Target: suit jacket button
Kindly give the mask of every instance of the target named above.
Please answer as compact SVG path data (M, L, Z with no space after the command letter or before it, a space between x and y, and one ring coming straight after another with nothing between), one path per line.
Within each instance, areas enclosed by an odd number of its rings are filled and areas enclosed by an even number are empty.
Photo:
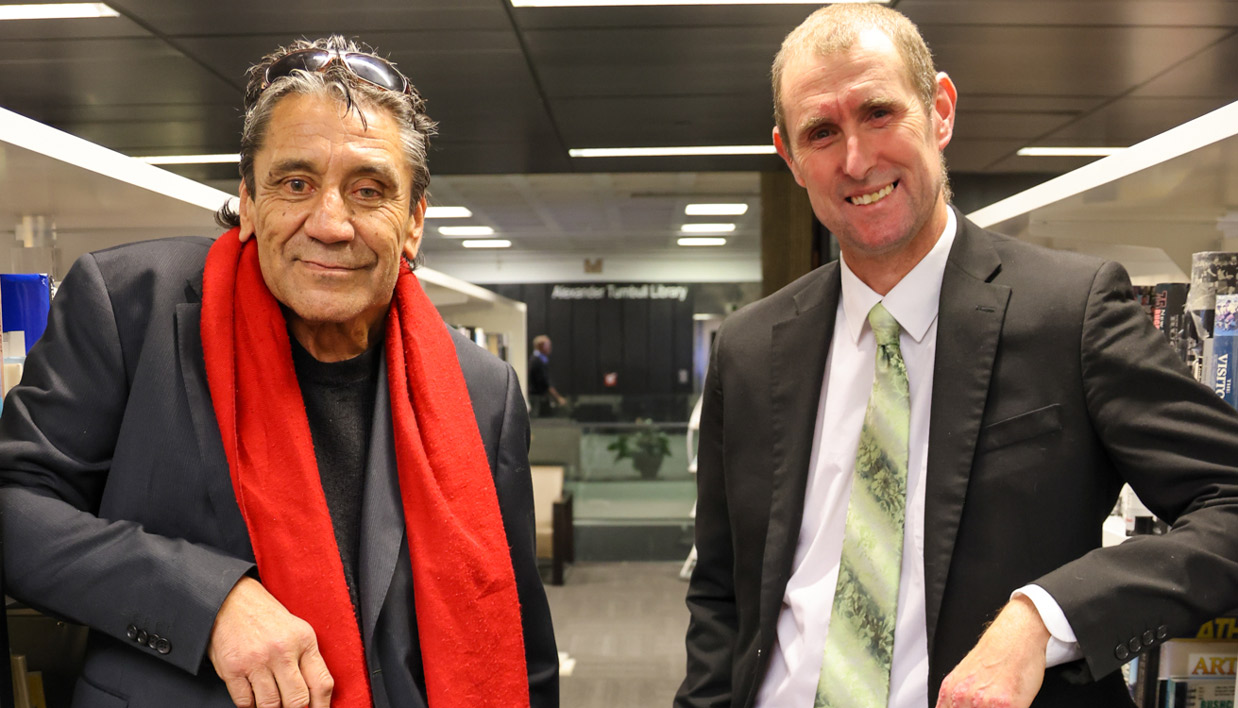
M1120 661L1125 661L1132 655L1125 644L1118 644L1115 648L1114 653L1115 657Z
M1134 637L1129 640L1128 645L1129 649L1132 654L1137 654L1144 648L1141 642L1139 637Z
M139 630L137 633L136 640L139 644L143 645L147 645L149 640L149 636L147 632L143 630Z
M126 629L126 636L131 640L136 640L138 636L138 630L135 625L129 624Z
M1157 628L1156 633L1157 638L1163 640L1167 638L1169 634L1169 629L1167 625L1163 624Z
M171 649L171 644L166 638L160 637L154 642L154 647L157 652L164 655L170 653Z
M1142 636L1142 641L1145 646L1152 646L1156 642L1157 638L1156 634L1157 633L1150 629L1144 632Z

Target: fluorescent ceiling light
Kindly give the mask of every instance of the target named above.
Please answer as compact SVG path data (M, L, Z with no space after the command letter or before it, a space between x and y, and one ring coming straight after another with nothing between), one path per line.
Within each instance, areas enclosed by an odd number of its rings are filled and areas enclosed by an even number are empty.
M1016 154L1020 156L1055 157L1104 157L1119 153L1127 148L1119 147L1026 147L1018 150Z
M981 227L988 227L1112 182L1150 167L1224 140L1238 134L1238 100L1139 143L1108 157L1091 162L1079 168L966 215Z
M677 240L678 245L688 247L713 246L722 246L727 243L727 239L722 237L682 237Z
M821 0L511 0L512 7L597 7L620 6L664 6L687 5L788 5L807 4L818 5L822 4ZM889 0L832 0L837 4L862 4L866 3L877 4L888 4Z
M154 156L140 156L133 158L154 165L174 165L239 163L240 158L238 153L222 154L182 155Z
M507 248L512 245L511 241L506 239L481 239L477 240L466 240L461 243L464 248L477 248L482 249Z
M682 233L727 233L735 231L736 225L733 223L690 223L683 225L680 229Z
M0 5L0 21L6 20L65 19L118 17L118 13L110 7L103 3L61 3L57 4L30 4Z
M488 236L495 234L494 228L487 226L441 226L437 228L441 235L447 237L465 237Z
M748 204L744 203L702 203L698 204L688 204L685 208L685 214L691 216L736 216L745 214L748 209Z
M764 145L652 147L622 148L585 148L569 149L570 157L590 158L595 157L641 157L754 155L775 154L774 145Z
M428 206L425 213L425 218L470 218L473 214L468 208L459 206Z

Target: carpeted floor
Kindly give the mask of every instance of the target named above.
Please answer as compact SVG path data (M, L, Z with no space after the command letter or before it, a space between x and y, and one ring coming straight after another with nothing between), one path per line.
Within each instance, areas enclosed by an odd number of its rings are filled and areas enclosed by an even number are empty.
M686 583L678 578L681 562L625 562L617 563L579 563L568 568L564 586L546 586L561 658L561 708L670 708L673 695L683 677L685 658L683 641L688 619L684 601Z

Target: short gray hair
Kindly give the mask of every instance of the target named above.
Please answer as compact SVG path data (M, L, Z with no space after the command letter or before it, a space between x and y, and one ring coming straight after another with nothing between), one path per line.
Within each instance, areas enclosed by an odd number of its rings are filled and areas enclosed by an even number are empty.
M836 4L823 7L814 12L785 38L772 66L771 76L774 104L774 121L789 148L790 136L787 131L782 103L782 79L785 68L791 59L810 52L820 57L847 51L852 48L863 30L876 28L890 38L902 58L909 81L916 91L926 111L931 111L936 95L936 70L933 63L931 53L914 23L897 11L880 5L868 4Z
M341 63L335 62L322 72L293 71L290 75L278 78L266 87L265 82L267 70L275 62L292 52L315 48L327 49L345 53L362 53L377 56L372 48L337 35L314 40L298 40L267 55L248 70L241 141L239 171L250 194L255 194L254 157L264 144L274 108L282 98L292 95L316 95L340 100L346 111L356 111L364 127L366 118L360 106L386 110L399 125L403 150L413 174L411 209L428 190L430 179L427 154L430 138L437 133L436 124L426 113L426 102L411 84L409 93L405 94L376 86L360 79ZM239 215L226 204L217 212L216 219L225 228L239 226Z

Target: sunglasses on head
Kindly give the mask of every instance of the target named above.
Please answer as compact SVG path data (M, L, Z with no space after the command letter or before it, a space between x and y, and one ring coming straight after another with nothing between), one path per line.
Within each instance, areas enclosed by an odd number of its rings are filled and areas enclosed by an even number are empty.
M358 79L381 88L409 95L413 95L413 87L406 77L396 69L394 65L386 60L369 54L354 52L343 52L334 49L320 48L309 48L290 52L272 63L266 70L262 87L263 91L279 78L290 76L293 71L324 72L335 62L340 62Z

